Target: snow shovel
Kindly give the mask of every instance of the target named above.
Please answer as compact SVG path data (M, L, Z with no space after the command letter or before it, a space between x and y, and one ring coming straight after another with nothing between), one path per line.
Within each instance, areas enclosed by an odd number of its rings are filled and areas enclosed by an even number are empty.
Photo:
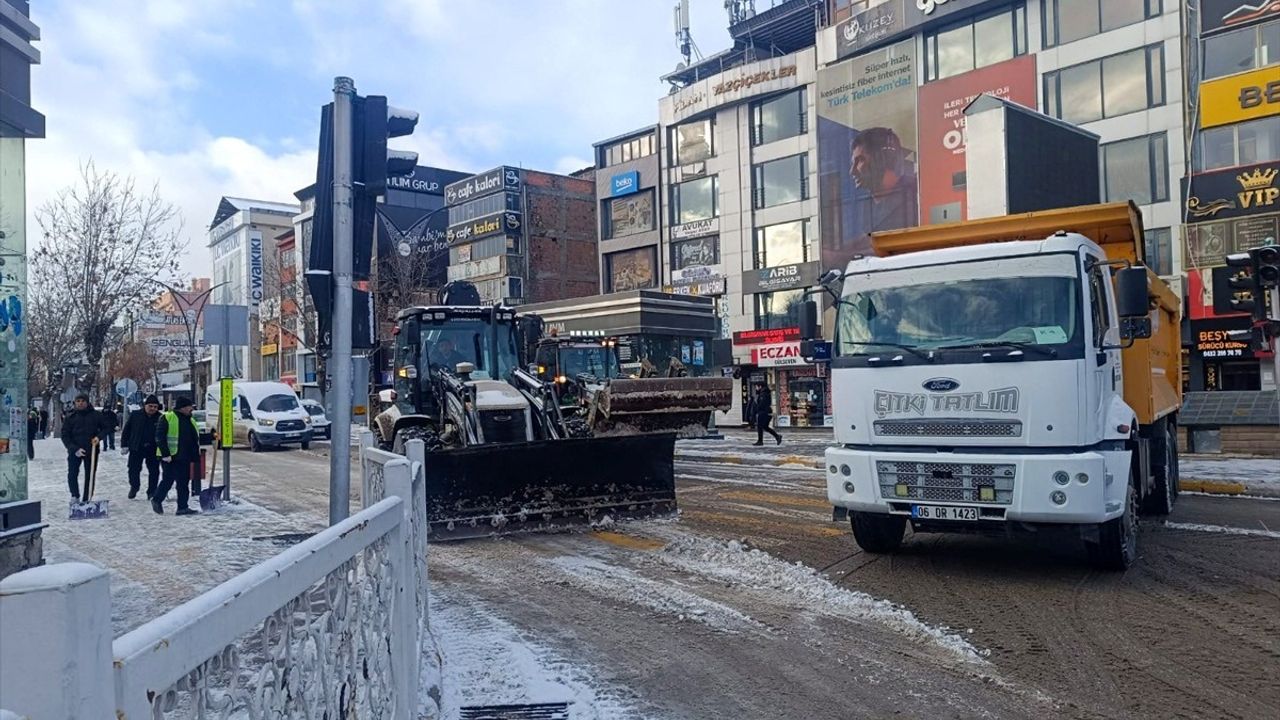
M104 518L108 516L108 500L94 500L93 496L96 489L96 477L99 439L95 437L91 441L91 445L88 458L90 471L81 500L71 500L69 520Z
M225 486L220 485L205 487L199 491L198 497L201 510L206 512L217 509L221 504ZM207 477L210 484L215 473L218 453L216 447L216 434L215 437L215 448ZM198 464L201 469L204 465L203 461L206 451L202 448L201 453L202 457ZM193 472L192 477L196 477L197 473Z

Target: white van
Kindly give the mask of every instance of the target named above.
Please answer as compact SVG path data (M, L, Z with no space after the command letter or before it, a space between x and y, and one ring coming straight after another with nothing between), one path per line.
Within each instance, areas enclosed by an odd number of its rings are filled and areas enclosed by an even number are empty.
M235 395L233 399L234 439L247 444L255 453L264 448L296 443L308 450L313 434L310 416L300 403L292 388L284 383L268 381L256 382L236 381L234 385ZM211 429L215 429L219 416L220 384L216 381L210 385L206 397L206 417Z

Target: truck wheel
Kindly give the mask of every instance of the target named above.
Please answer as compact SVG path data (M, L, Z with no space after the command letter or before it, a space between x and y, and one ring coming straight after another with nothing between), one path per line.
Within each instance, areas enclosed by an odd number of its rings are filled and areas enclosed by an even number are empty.
M1157 457L1152 461L1153 471L1152 493L1143 499L1143 514L1160 515L1168 515L1172 510L1175 503L1178 490L1178 467L1176 426L1166 420L1161 422L1162 430L1156 449Z
M901 544L905 533L906 518L902 516L887 515L859 512L850 512L852 530L855 540L860 547L867 552L879 554L894 552Z
M1131 481L1128 488L1128 494L1124 514L1119 518L1100 524L1098 528L1099 542L1087 545L1092 563L1100 569L1114 571L1123 571L1132 565L1136 558L1138 528L1137 509L1137 489Z
M262 446L256 434L251 432L248 435L251 452L258 453L262 451Z

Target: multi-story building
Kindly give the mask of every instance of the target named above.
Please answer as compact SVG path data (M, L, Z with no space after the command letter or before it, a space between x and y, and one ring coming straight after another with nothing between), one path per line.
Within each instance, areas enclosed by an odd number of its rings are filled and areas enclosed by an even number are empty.
M292 226L293 219L300 209L298 205L223 196L210 225L209 245L213 258L214 303L248 306L248 346L231 348L225 352L214 352L212 360L212 377L228 376L250 380L263 380L261 319L263 301L267 298L267 262L277 251L276 238ZM223 357L228 358L227 367L223 367Z
M476 285L483 301L516 304L564 299L596 294L600 288L594 167L568 176L504 166L455 182L445 188L449 219L446 237L449 247L448 280L466 280ZM642 275L645 268L635 267L631 274ZM643 282L643 278L627 281L637 283Z
M601 292L608 293L661 287L663 283L663 263L660 254L660 227L658 217L664 204L660 170L661 133L655 124L595 144L597 216L599 224Z
M209 349L203 338L203 308L210 300L211 279L207 278L193 278L186 289L175 291L166 289L152 301L146 311L130 318L130 332L133 340L147 345L163 366L157 378L138 378L144 392L158 392L168 390L171 394L184 393L199 398L208 382Z
M671 94L660 100L657 135L659 244L654 259L664 287L717 295L736 377L767 379L775 388L780 425L828 423L829 389L821 367L807 366L798 356L798 309L824 268L841 266L856 254L870 252L870 232L966 219L965 129L962 109L979 94L991 93L1082 127L1100 136L1101 191L1105 201L1135 201L1144 215L1148 264L1183 291L1183 254L1174 250L1183 233L1179 182L1188 168L1186 93L1187 14L1181 0L794 0L732 18L733 47L670 73ZM646 241L618 242L602 223L602 270L606 253L630 251L642 256ZM604 176L626 175L631 166L614 169L601 151L615 141L597 144L597 167ZM1258 53L1266 42L1261 30L1254 33Z
M1272 352L1256 352L1245 343L1227 340L1226 331L1247 329L1251 318L1232 309L1225 256L1280 242L1280 4L1238 0L1200 0L1198 21L1189 18L1192 32L1199 30L1199 39L1190 38L1191 56L1200 58L1196 73L1188 73L1191 166L1185 194L1185 242L1181 259L1187 275L1190 324L1188 381L1192 391L1245 391L1274 390L1280 380L1275 376ZM1280 309L1271 308L1273 318Z

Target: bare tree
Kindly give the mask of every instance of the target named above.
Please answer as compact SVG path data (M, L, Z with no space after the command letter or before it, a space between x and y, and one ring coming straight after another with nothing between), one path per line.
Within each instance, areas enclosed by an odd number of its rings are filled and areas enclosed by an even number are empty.
M81 168L80 180L37 210L36 217L45 238L44 245L34 252L35 259L49 263L50 292L64 292L71 298L69 320L83 340L88 369L81 386L87 389L96 386L97 372L114 324L129 307L141 304L155 290L153 281L175 278L179 259L186 247L178 208L160 197L157 185L149 193L138 190L133 179L108 171L99 171L91 161Z
M112 378L119 379L130 378L143 385L149 381L158 386L159 375L167 369L169 362L157 354L148 343L139 341L131 341L126 343L108 357L108 371Z
M81 359L84 346L82 337L68 320L71 314L71 296L50 283L49 278L54 275L54 268L47 267L48 261L37 256L33 257L29 267L28 299L26 325L28 349L28 387L32 393L43 398L47 405L59 388L55 385L63 369Z

